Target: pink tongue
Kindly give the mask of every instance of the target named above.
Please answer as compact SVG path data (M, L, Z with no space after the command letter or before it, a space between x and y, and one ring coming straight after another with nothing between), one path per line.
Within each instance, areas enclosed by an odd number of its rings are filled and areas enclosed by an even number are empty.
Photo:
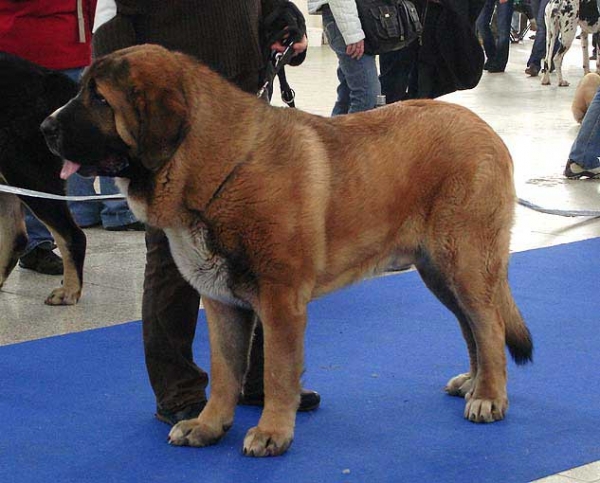
M63 160L63 166L60 174L60 178L64 180L68 179L71 175L78 171L80 167L80 165L76 163L67 160Z

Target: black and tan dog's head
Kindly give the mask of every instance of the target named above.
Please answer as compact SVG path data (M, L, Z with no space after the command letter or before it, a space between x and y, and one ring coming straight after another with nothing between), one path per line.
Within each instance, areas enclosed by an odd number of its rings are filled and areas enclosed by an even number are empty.
M79 93L71 101L48 117L41 125L47 144L52 152L71 163L66 163L61 176L65 178L76 171L85 176L101 175L127 177L132 168L156 171L172 157L184 138L188 128L188 109L182 83L182 68L176 55L161 47L153 45L144 45L124 49L98 59L87 70L83 76Z

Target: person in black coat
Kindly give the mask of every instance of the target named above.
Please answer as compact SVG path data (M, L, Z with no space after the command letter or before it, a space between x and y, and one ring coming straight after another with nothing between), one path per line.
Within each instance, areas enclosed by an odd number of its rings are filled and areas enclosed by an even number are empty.
M422 38L401 50L381 55L380 62L382 94L386 95L386 99L388 103L411 98L435 98L455 91L474 88L478 83L483 72L484 54L475 29L475 22L484 4L484 0L415 0L415 5L419 11L423 27Z

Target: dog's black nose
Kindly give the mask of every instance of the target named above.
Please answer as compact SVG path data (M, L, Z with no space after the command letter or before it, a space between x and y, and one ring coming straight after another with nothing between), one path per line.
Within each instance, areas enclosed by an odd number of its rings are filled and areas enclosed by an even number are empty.
M42 132L46 138L55 138L58 134L59 124L57 120L53 117L49 116L41 124L40 128Z

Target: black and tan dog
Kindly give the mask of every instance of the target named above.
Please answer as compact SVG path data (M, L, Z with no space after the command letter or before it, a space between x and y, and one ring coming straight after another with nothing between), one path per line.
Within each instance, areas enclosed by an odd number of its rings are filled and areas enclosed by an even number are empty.
M265 341L265 406L257 427L250 429L244 441L244 454L258 456L282 454L292 442L303 364L303 344L308 302L317 297L382 270L394 259L414 263L427 286L457 316L468 347L471 370L448 381L447 392L467 399L464 416L475 423L502 420L508 407L505 343L518 364L529 361L532 353L531 338L512 297L507 278L510 233L515 203L512 160L504 144L488 125L465 108L437 101L411 101L360 114L325 118L290 109L274 108L240 91L191 58L151 45L122 50L96 61L85 74L79 94L41 125L52 151L69 160L63 171L115 176L138 218L167 232L175 262L188 281L202 294L210 329L212 380L210 400L198 419L181 422L171 429L170 442L179 445L205 446L217 442L231 425L245 369L254 313L263 321Z
M0 183L60 195L65 195L64 183L59 176L63 164L61 159L50 152L40 130L40 124L48 115L75 95L78 88L76 83L63 74L45 69L10 54L0 53ZM0 289L12 271L28 241L21 203L25 203L32 211L50 230L63 257L64 271L63 285L50 293L45 302L51 305L68 305L77 303L81 295L83 268L86 246L86 237L74 221L65 201L26 197L19 199L17 195L0 192Z

